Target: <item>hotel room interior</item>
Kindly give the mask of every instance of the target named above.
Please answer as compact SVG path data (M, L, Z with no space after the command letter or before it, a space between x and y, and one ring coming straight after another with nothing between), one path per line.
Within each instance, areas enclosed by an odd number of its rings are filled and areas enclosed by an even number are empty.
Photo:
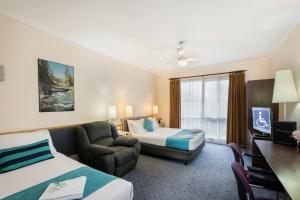
M225 1L197 0L180 1L165 0L0 0L0 200L61 200L76 199L101 200L300 200L300 126L300 0L229 0Z

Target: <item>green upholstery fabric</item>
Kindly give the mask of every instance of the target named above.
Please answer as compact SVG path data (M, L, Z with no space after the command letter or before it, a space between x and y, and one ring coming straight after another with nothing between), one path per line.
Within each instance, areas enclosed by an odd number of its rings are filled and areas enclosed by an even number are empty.
M92 144L95 144L108 147L113 146L114 140L114 138L110 137L104 137L106 138L102 138L97 140Z
M139 141L137 140L139 139L130 137L124 136L120 136L114 140L114 146L127 146L132 147Z
M115 158L116 167L122 166L122 164L123 164L133 159L133 158L137 158L137 154L136 150L132 147L120 148L119 149L117 145L118 150L114 152ZM116 147L112 147L110 148L114 148Z
M103 121L100 121L96 122L84 124L82 126L86 129L87 133L88 136L91 143L94 143L96 140L107 137L112 137L111 126L111 124L107 122Z
M95 122L91 123L85 124L76 128L76 141L79 152L79 156L81 161L86 164L92 167L105 172L111 174L118 176L122 176L135 167L137 162L140 151L140 144L138 139L130 137L122 136L118 136L117 130L115 126L110 124L107 122Z

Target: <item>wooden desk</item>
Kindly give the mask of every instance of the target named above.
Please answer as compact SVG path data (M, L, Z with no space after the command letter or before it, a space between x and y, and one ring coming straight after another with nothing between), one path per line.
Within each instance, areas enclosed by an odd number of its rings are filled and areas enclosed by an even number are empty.
M286 191L293 200L300 200L300 152L297 152L296 147L291 147L283 145L273 143L272 141L256 140L255 141L261 153L264 157L284 187Z

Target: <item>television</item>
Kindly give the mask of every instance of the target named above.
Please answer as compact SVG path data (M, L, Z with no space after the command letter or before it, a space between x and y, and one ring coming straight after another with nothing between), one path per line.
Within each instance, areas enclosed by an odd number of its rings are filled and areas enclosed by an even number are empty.
M252 111L253 129L254 129L260 132L260 134L267 135L271 134L272 133L271 120L271 108L259 107L252 107Z

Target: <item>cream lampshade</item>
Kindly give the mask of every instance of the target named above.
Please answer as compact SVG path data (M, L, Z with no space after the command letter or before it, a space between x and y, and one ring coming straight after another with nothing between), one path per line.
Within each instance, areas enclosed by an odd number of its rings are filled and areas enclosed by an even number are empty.
M284 120L286 120L286 103L290 102L294 102L298 101L298 96L294 81L293 75L291 70L289 69L285 70L281 70L276 72L275 79L273 94L273 98L272 102L275 103L284 103Z
M153 115L158 115L159 113L158 105L153 105Z
M125 117L132 117L133 115L133 110L132 105L125 105Z
M112 120L117 118L117 109L116 105L109 105L108 110L108 117L111 121Z

